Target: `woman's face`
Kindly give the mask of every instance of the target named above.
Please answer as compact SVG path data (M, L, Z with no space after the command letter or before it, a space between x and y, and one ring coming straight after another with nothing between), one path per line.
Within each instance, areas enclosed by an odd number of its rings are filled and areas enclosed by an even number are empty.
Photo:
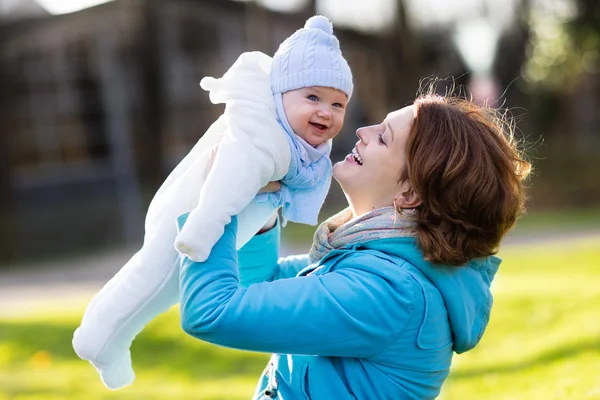
M343 161L336 163L333 169L333 176L338 181L350 203L355 208L360 208L363 213L373 209L392 205L394 199L402 190L406 190L407 182L399 182L400 176L406 165L405 156L406 145L412 123L415 117L415 106L409 106L388 114L382 123L357 129L357 135L360 139L351 153Z

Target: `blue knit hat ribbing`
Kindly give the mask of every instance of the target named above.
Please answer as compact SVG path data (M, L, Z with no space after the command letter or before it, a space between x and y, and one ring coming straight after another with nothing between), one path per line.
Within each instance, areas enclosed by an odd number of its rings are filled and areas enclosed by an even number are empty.
M342 55L338 40L333 34L333 28L331 22L324 16L316 15L307 20L304 28L298 30L283 42L273 57L271 76L271 88L274 94L282 93L306 87L319 86L335 88L343 92L350 98L353 90L352 74L348 64Z

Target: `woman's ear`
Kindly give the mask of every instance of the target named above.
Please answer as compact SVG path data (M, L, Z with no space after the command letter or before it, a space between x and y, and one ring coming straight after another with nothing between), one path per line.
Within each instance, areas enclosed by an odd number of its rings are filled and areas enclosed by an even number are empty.
M412 187L408 186L408 187L402 189L400 193L396 197L396 204L399 208L403 209L407 208L409 209L418 207L422 202L419 196Z

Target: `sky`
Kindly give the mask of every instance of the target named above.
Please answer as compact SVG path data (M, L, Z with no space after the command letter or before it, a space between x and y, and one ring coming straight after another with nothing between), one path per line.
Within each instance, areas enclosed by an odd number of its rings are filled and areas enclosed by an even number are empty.
M490 15L494 15L493 22L504 27L512 15L517 0L406 0L411 16L411 22L419 27L427 27L433 24L442 25L453 23L458 20L475 16L483 11L486 6ZM396 0L317 0L318 11L332 19L335 24L352 27L362 30L375 30L384 28L392 22L394 17ZM112 0L36 0L50 12L56 14L68 13ZM304 5L307 0L255 0L269 8L281 11L292 11ZM248 0L235 0L239 1L250 1Z
M40 4L48 11L53 14L61 14L68 13L76 11L110 1L111 0L35 0Z

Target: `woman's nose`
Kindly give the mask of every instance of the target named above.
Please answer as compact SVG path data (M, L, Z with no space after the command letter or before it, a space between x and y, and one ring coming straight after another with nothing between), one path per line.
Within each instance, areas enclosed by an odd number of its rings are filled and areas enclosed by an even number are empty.
M356 130L356 134L359 139L364 142L364 133L365 127L361 127Z
M358 129L357 128L356 134L360 140L364 143L368 143L369 138L373 135L370 134L373 132L373 126L365 126L367 127L362 127Z

